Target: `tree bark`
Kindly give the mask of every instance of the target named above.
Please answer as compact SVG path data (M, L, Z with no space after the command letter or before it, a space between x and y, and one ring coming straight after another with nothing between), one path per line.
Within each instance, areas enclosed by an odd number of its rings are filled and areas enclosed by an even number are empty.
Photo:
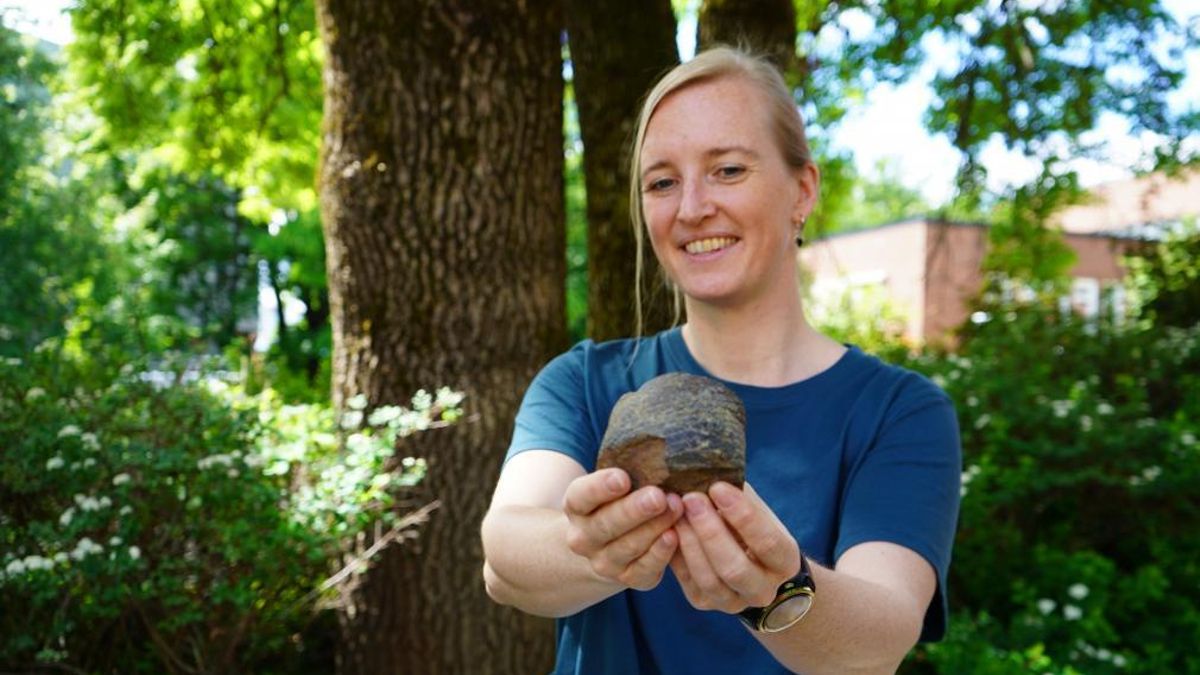
M629 214L628 169L629 150L641 101L658 77L679 61L675 41L676 22L669 0L597 2L593 0L566 0L567 19L576 98L583 144L588 226L588 335L597 341L631 335L637 326L634 306L636 247ZM670 292L661 283L658 265L647 243L644 255L643 332L648 334L669 326L674 315Z
M334 343L332 396L339 407L352 395L365 393L371 405L407 402L417 389L446 385L465 392L467 418L449 428L410 436L399 452L426 457L429 470L414 499L439 499L442 505L415 539L386 549L348 594L342 613L338 668L341 673L547 673L553 656L553 625L492 604L483 590L479 531L522 394L537 369L565 346L562 144L561 14L558 3L448 0L317 0L318 20L327 52L324 75L325 117L319 175Z
M699 13L697 25L697 46L699 50L718 44L744 47L764 55L783 71L788 79L794 84L799 64L796 57L797 17L793 0L704 0Z

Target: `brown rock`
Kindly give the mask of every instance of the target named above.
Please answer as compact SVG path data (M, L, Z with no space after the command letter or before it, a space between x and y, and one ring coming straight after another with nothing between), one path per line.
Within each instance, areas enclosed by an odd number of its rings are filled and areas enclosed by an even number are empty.
M724 385L711 378L683 373L669 373L646 382L638 391L625 394L618 401L611 414L598 458L597 469L616 466L626 470L631 477L634 489L649 484L661 486L664 490L681 494L693 491L706 492L709 485L718 480L740 487L744 480L745 456L745 412L740 399Z

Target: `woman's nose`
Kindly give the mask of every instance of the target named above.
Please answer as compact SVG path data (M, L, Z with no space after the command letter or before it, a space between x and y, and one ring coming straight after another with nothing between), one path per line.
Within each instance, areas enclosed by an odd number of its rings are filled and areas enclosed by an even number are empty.
M685 179L682 184L681 197L676 218L686 224L697 224L716 211L711 201L709 192L703 180Z

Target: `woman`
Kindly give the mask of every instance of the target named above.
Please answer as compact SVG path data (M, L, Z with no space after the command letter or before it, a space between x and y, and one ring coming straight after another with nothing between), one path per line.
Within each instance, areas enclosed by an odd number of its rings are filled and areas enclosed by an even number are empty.
M817 196L819 180L794 103L780 75L766 63L734 50L718 47L672 70L651 91L642 109L632 158L631 209L640 238L643 228L664 271L683 298L686 323L647 339L580 344L551 362L533 382L518 413L514 438L483 528L485 582L492 599L535 614L559 618L556 673L648 673L893 672L917 640L940 638L947 611L943 593L959 500L960 454L954 409L944 394L924 378L881 362L816 332L806 321L798 290L795 248ZM742 398L747 412L747 484L743 490L718 482L705 494L674 495L650 485L631 492L629 477L619 469L594 470L599 443L616 399L653 377L673 370L705 375L721 380Z

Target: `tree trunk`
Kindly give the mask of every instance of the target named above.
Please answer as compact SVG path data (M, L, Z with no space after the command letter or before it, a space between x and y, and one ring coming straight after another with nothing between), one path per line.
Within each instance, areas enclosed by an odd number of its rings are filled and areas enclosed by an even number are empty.
M511 431L513 416L529 380L551 355L565 347L562 146L561 14L557 3L447 0L318 0L316 9L327 53L324 76L325 117L319 180L325 231L333 338L333 398L339 407L353 394L364 393L372 404L407 402L416 389L447 385L465 392L467 418L448 429L417 434L399 452L427 457L428 472L417 497L442 503L416 539L385 549L351 592L343 609L338 668L341 673L436 673L525 674L549 671L553 652L552 624L492 604L484 593L479 529Z
M631 335L637 326L634 307L636 247L629 214L628 155L640 102L659 75L679 61L675 41L676 24L669 0L597 2L593 0L567 0L567 19L576 98L583 141L588 225L588 335L597 341ZM673 309L670 293L662 286L656 260L646 244L643 293L644 332L651 333L671 324Z
M697 50L706 48L718 43L744 47L768 57L783 71L791 83L795 84L798 66L796 55L797 27L797 15L793 0L704 0L700 10L697 25Z

